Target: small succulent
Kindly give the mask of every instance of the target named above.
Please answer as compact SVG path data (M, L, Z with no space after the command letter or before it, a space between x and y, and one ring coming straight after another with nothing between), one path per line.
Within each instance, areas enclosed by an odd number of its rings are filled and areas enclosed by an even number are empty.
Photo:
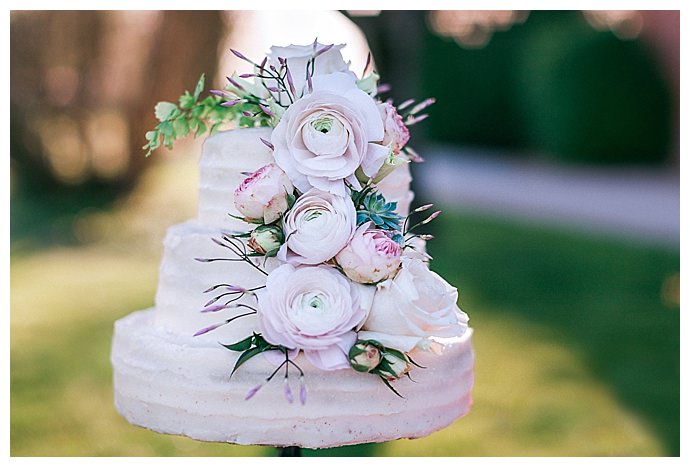
M357 224L360 225L371 221L375 227L385 230L394 230L399 231L401 228L402 217L395 212L397 206L397 202L387 202L385 198L380 193L370 192L362 199L357 210Z

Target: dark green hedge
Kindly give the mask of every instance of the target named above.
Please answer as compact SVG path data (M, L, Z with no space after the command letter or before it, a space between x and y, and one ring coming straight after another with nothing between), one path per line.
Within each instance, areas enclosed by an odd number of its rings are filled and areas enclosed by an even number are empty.
M498 146L545 153L564 160L603 163L653 163L665 160L670 143L672 105L670 95L653 58L640 40L620 40L613 33L595 31L585 21L580 12L532 12L525 24L515 26L508 31L495 33L488 46L482 49L462 49L454 41L427 34L423 66L423 84L426 92L437 97L433 121L428 127L431 136L442 141L477 145Z

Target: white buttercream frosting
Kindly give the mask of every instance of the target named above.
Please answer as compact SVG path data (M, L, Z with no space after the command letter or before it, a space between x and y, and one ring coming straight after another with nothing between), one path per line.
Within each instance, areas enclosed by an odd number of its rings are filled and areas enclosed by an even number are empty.
M221 283L252 287L265 284L265 276L250 265L240 262L199 262L194 258L234 258L232 252L212 242L224 232L247 232L252 226L227 214L239 215L233 204L233 192L247 174L272 161L271 151L260 139L270 140L269 128L254 128L219 133L206 140L200 161L199 210L197 218L169 228L165 239L155 307L123 318L116 323L111 358L113 364L115 403L119 412L131 423L164 433L182 434L200 440L243 444L290 445L317 448L424 436L448 425L468 411L471 403L474 358L470 341L471 330L446 345L442 355L415 351L412 358L426 368L413 370L414 382L404 378L393 383L404 399L397 397L376 377L347 369L327 372L316 369L301 355L296 360L304 370L308 394L306 405L288 403L284 396L282 378L277 378L263 388L249 401L243 400L250 389L265 380L275 367L264 358L254 358L243 365L230 380L229 375L239 354L218 345L232 343L259 331L255 316L244 317L208 333L193 338L196 331L246 311L242 309L205 313L199 312L214 293L202 293L210 287ZM404 168L387 188L386 196L396 199L406 211L412 196L409 186L409 171ZM277 259L271 258L260 266L268 273L277 266ZM293 394L299 392L296 372L291 378ZM253 297L247 296L241 302L255 305Z
M404 399L396 396L375 377L350 370L323 371L315 369L300 355L297 360L304 370L307 393L306 405L288 403L283 396L282 377L271 381L249 401L244 400L246 393L275 368L264 358L256 358L243 365L230 380L229 374L237 355L217 345L166 331L154 325L153 309L130 314L116 323L112 355L116 409L131 423L164 433L179 434L206 441L318 448L425 436L450 424L470 409L474 359L470 341L471 331L446 348L442 356L425 352L412 353L414 361L427 368L414 370L414 382L405 378L393 383ZM291 380L293 392L300 390L294 373Z

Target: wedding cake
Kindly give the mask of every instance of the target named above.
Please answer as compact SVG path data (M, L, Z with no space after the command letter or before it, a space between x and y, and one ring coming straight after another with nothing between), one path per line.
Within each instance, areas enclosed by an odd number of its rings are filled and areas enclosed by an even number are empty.
M203 78L194 93L185 93L178 104L160 103L155 110L161 124L147 134L149 151L191 132L211 131L224 122L234 122L239 129L214 133L205 141L200 159L199 206L197 218L168 228L154 308L130 314L116 322L111 356L116 410L131 423L163 433L178 434L205 441L316 448L421 437L447 426L470 410L474 359L467 315L457 307L457 290L430 269L424 243L432 237L415 232L438 215L427 205L413 209L409 163L421 160L408 145L408 127L425 117L419 113L433 101L393 103L380 100L382 90L370 63L359 78L342 59L339 46L315 44L273 48L260 64L236 53L255 66L252 74L229 77L227 87L202 100Z

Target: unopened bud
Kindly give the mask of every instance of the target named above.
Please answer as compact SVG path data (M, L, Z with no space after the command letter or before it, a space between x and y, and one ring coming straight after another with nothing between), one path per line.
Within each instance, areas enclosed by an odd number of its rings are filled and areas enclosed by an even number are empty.
M359 372L369 372L375 369L381 361L381 354L378 348L371 344L364 342L360 342L351 348L349 353L349 357L352 368Z

